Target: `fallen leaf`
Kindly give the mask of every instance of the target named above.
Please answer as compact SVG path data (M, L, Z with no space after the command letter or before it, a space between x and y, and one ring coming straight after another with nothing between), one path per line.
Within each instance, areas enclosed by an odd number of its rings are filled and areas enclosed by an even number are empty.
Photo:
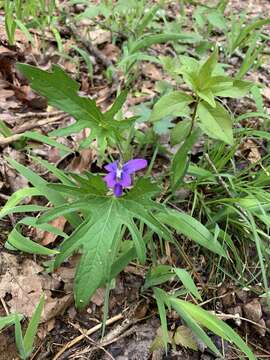
M161 70L157 68L154 64L150 63L144 63L142 66L142 70L145 75L151 79L156 81L161 80L162 80L162 77Z
M102 50L102 53L110 60L115 62L117 61L119 57L121 52L119 48L115 45L110 43L107 43Z
M54 242L56 239L58 235L52 233L45 230L42 242L41 241L42 245L46 246ZM60 216L52 221L50 224L60 230L63 231L64 227L66 223L66 220L64 216Z
M198 350L198 347L195 339L194 338L192 331L187 327L185 326L179 326L176 330L176 331L173 338L176 345L180 345L193 350L196 351Z
M111 42L111 32L107 30L99 29L92 31L89 32L91 41L95 45L99 45L107 42Z
M259 322L262 317L262 307L258 299L254 299L248 303L243 305L243 310L246 317L250 320L251 320L255 322Z
M251 163L255 163L261 160L261 155L257 145L253 140L249 139L248 139L240 146L239 150L245 155L247 152L247 158L250 162Z
M67 307L73 302L73 292L60 298L53 297L51 290L57 290L60 286L60 280L56 279L55 275L51 275L44 273L44 269L34 261L26 258L21 262L19 262L19 257L11 254L2 252L0 255L0 270L1 274L0 283L0 297L5 298L7 294L11 297L6 302L10 309L10 312L18 312L30 318L33 314L43 292L45 295L45 305L43 313L42 312L41 322L47 321L64 312Z

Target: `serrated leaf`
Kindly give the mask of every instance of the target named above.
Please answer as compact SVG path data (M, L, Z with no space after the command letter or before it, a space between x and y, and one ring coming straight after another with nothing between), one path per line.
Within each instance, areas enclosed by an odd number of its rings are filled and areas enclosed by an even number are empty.
M16 65L21 73L27 77L33 89L43 96L47 98L50 105L68 113L75 118L78 122L83 121L87 121L91 127L96 126L103 122L103 116L100 110L96 105L94 101L86 97L82 97L78 95L79 88L79 84L68 76L59 66L55 65L52 66L52 71L50 72L45 71L33 66L20 63Z
M216 107L214 108L204 101L199 103L197 111L200 122L200 127L209 137L223 141L228 144L232 145L233 143L232 120L229 114L222 105L216 102Z
M146 247L142 235L137 227L137 220L147 224L149 228L164 238L168 238L170 235L169 231L150 213L154 209L162 210L162 205L157 204L151 200L151 196L157 192L157 186L144 179L140 179L128 194L120 198L113 197L96 194L90 194L86 196L85 191L76 191L76 196L79 201L57 207L49 211L40 218L39 221L47 221L54 217L79 208L83 211L87 208L88 214L80 226L64 241L60 247L60 253L56 256L55 263L56 268L75 251L81 248L82 254L81 259L76 271L75 284L75 296L76 306L79 308L86 306L90 298L94 293L98 287L111 279L112 264L116 261L118 250L122 240L120 232L123 226L126 226L130 234L139 259L144 262L146 258ZM67 190L68 194L70 189L61 184L63 193Z
M172 117L181 116L186 116L189 114L189 110L188 105L194 101L192 97L182 92L178 91L174 91L161 97L154 106L153 111L149 120L154 122L159 120L168 116L174 116Z

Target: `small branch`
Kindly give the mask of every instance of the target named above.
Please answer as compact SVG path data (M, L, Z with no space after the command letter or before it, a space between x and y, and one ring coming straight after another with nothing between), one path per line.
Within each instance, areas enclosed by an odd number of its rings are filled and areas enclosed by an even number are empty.
M63 120L69 117L69 115L65 114L57 118L54 117L50 118L42 119L38 121L34 121L30 123L23 124L22 126L18 128L13 130L13 135L12 135L8 137L0 137L0 146L5 146L13 142L18 140L22 137L23 137L25 132L32 129L45 125Z
M87 331L86 333L76 337L76 338L67 343L54 357L53 360L57 360L66 350L72 347L77 344L84 339L85 339L85 336L89 336L102 328L102 323L101 323L97 325L88 330ZM124 316L121 314L119 314L111 318L106 321L106 326L108 326L122 319L123 319Z
M231 198L233 198L233 194L230 192L229 188L223 179L218 172L216 167L212 161L207 153L205 153L204 156L211 167L216 175L217 175L218 181L221 186L225 191L227 195Z
M187 137L188 138L191 134L193 130L195 123L196 118L197 110L199 104L199 100L197 97L196 101L192 116L191 122L191 126L188 134Z
M80 42L88 52L93 55L103 64L105 68L113 67L113 63L91 42L91 40L85 38L80 35L77 28L73 25L71 21L66 25L71 34L79 44ZM118 78L116 73L114 73L112 77L113 81L117 83L118 83Z

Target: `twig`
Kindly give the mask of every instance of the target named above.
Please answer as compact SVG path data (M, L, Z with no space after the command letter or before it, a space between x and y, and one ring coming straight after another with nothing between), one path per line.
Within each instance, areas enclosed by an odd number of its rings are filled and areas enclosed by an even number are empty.
M207 161L217 176L218 180L221 186L225 191L230 198L233 198L233 194L230 191L227 185L220 174L219 174L217 169L213 162L211 160L208 154L206 152L204 155Z
M20 139L22 137L23 137L25 132L34 128L49 124L50 123L54 123L59 121L64 120L70 116L66 114L64 114L57 118L54 117L50 118L42 119L31 123L27 123L18 128L13 130L14 134L8 137L0 137L0 146L4 146L9 144Z
M229 320L233 319L234 320L242 320L251 323L251 324L263 329L267 332L270 333L270 330L266 327L262 325L247 318L242 317L236 314L226 314L222 313L220 314L213 311L209 311L212 313L216 315L219 319L224 320Z
M29 113L19 115L18 117L21 121L22 118L23 120L28 119L38 119L49 118L59 116L65 114L63 111L56 111L50 112L44 111L46 112L27 112Z
M69 342L54 356L53 360L57 360L66 350L72 347L77 344L85 338L85 334L87 336L89 336L102 328L102 324L99 324L90 329L84 334L77 337ZM111 318L106 321L106 326L108 326L124 318L123 314L119 314Z
M113 63L91 42L91 40L85 38L80 34L79 33L77 28L73 25L71 21L69 21L66 25L71 34L75 39L77 42L81 43L88 52L96 57L104 66L104 67L108 68L113 66ZM112 78L113 82L118 83L118 77L116 73L114 72L112 76Z
M4 309L7 315L9 315L10 314L7 306L3 298L1 296L0 298L1 302Z

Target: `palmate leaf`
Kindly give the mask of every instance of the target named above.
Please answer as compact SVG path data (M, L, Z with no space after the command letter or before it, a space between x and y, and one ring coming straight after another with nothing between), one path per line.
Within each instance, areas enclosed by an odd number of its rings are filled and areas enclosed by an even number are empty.
M49 104L71 115L77 122L63 129L58 129L50 134L56 136L63 136L78 132L85 128L91 128L90 142L94 139L98 140L100 153L104 152L107 142L107 138L119 136L119 131L126 128L131 125L134 119L129 119L121 121L114 120L114 117L121 108L127 97L127 91L125 90L119 94L111 108L103 114L97 106L94 100L83 96L79 96L78 92L81 85L72 79L57 65L52 66L51 72L45 71L30 65L20 63L16 65L19 70L30 82L32 89L36 91L43 96L47 98Z
M65 239L60 248L55 260L54 266L57 267L71 255L75 251L81 250L82 254L81 259L76 271L75 282L74 286L75 290L75 301L78 308L84 308L98 287L110 280L112 267L117 258L122 240L120 233L124 226L125 227L133 241L137 256L143 263L145 261L146 251L146 245L140 232L135 222L141 222L145 224L160 236L166 239L170 239L170 233L152 214L153 210L161 211L162 205L157 204L150 199L157 191L157 187L151 183L146 179L140 179L132 190L127 194L121 198L117 198L105 195L82 192L70 193L70 187L59 185L59 191L74 196L78 200L72 203L53 208L39 218L38 223L43 223L51 220L63 214L71 213L78 210L89 214L81 224L69 237Z
M96 105L94 101L88 98L79 96L78 94L79 88L79 84L68 76L59 66L53 64L52 72L47 72L36 67L19 63L17 67L29 80L32 88L40 94L48 99L49 104L68 113L78 120L86 121L89 123L89 127L96 125L103 121L103 117L101 111Z

